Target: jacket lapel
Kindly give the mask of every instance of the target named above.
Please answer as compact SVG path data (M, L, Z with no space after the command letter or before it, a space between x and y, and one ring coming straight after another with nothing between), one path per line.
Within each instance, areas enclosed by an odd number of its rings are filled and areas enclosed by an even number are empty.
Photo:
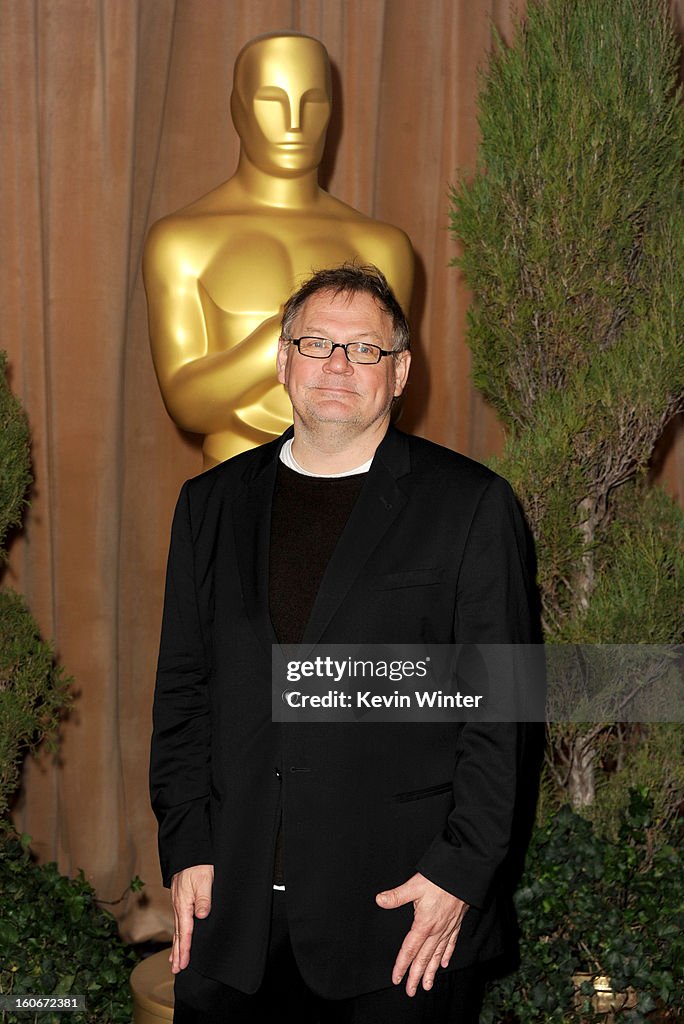
M269 603L269 556L272 502L278 464L278 456L283 443L292 435L292 427L279 439L258 449L258 457L251 476L245 481L245 486L232 505L233 525L237 558L246 612L254 627L256 635L263 638L266 645L277 644L277 639L270 616Z
M367 478L324 574L303 638L303 644L317 643L371 554L391 527L406 503L408 497L396 482L410 471L410 460L406 436L391 427L377 451Z

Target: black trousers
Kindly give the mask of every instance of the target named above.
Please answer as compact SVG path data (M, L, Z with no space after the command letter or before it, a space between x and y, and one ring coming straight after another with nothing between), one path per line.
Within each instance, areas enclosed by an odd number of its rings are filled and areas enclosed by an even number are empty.
M176 976L174 1024L234 1024L292 1017L300 1024L477 1024L482 995L480 972L476 967L439 974L429 992L419 988L414 997L407 997L404 984L348 999L326 1000L314 994L304 983L297 967L290 942L285 907L285 894L274 890L271 933L265 978L259 990L254 995L248 995L200 974L189 967Z

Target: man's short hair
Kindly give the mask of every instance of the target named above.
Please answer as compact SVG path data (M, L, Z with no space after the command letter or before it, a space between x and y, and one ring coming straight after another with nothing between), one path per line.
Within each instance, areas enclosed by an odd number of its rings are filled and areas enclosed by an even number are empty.
M359 265L352 263L345 263L339 266L318 271L311 276L285 303L281 326L281 334L284 339L291 340L291 331L294 321L307 300L317 292L328 291L335 295L346 295L351 296L361 293L369 294L392 321L393 350L399 352L410 348L410 332L406 317L394 293L381 270L373 264Z

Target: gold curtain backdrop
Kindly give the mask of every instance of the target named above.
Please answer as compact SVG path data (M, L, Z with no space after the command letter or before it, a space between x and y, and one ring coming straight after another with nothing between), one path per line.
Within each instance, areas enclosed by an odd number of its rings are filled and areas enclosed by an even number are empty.
M0 110L3 329L0 346L8 351L12 386L27 408L32 431L35 484L24 530L14 543L4 582L24 592L46 638L52 638L77 694L57 761L47 756L28 764L15 819L42 859L56 859L64 873L83 868L103 900L116 900L136 873L146 881L144 902L133 897L119 908L124 937L135 940L169 936L171 918L157 863L155 822L148 805L147 770L152 695L170 519L181 482L202 470L198 439L179 433L165 412L152 368L140 265L145 234L154 221L205 193L234 173L239 148L228 108L234 59L245 41L267 31L294 30L317 36L327 47L334 68L335 106L323 168L326 188L367 215L398 225L408 233L417 254L417 280L411 318L417 352L402 426L482 460L501 446L502 430L471 385L464 331L468 294L449 262L457 251L448 233L448 188L459 168L473 168L477 142L476 99L479 73L497 31L510 38L515 3L504 0L158 0L0 0L2 102ZM684 493L684 447L671 445L663 475L673 493ZM684 0L673 0L680 17Z

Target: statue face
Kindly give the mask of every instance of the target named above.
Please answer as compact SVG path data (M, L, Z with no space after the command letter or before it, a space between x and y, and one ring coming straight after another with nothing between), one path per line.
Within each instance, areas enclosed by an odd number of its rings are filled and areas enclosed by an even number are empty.
M315 169L321 161L331 109L330 69L325 49L317 40L298 36L276 36L258 40L241 53L236 63L234 87L231 102L234 123L242 142L243 149L250 161L262 171L279 176L293 176Z

